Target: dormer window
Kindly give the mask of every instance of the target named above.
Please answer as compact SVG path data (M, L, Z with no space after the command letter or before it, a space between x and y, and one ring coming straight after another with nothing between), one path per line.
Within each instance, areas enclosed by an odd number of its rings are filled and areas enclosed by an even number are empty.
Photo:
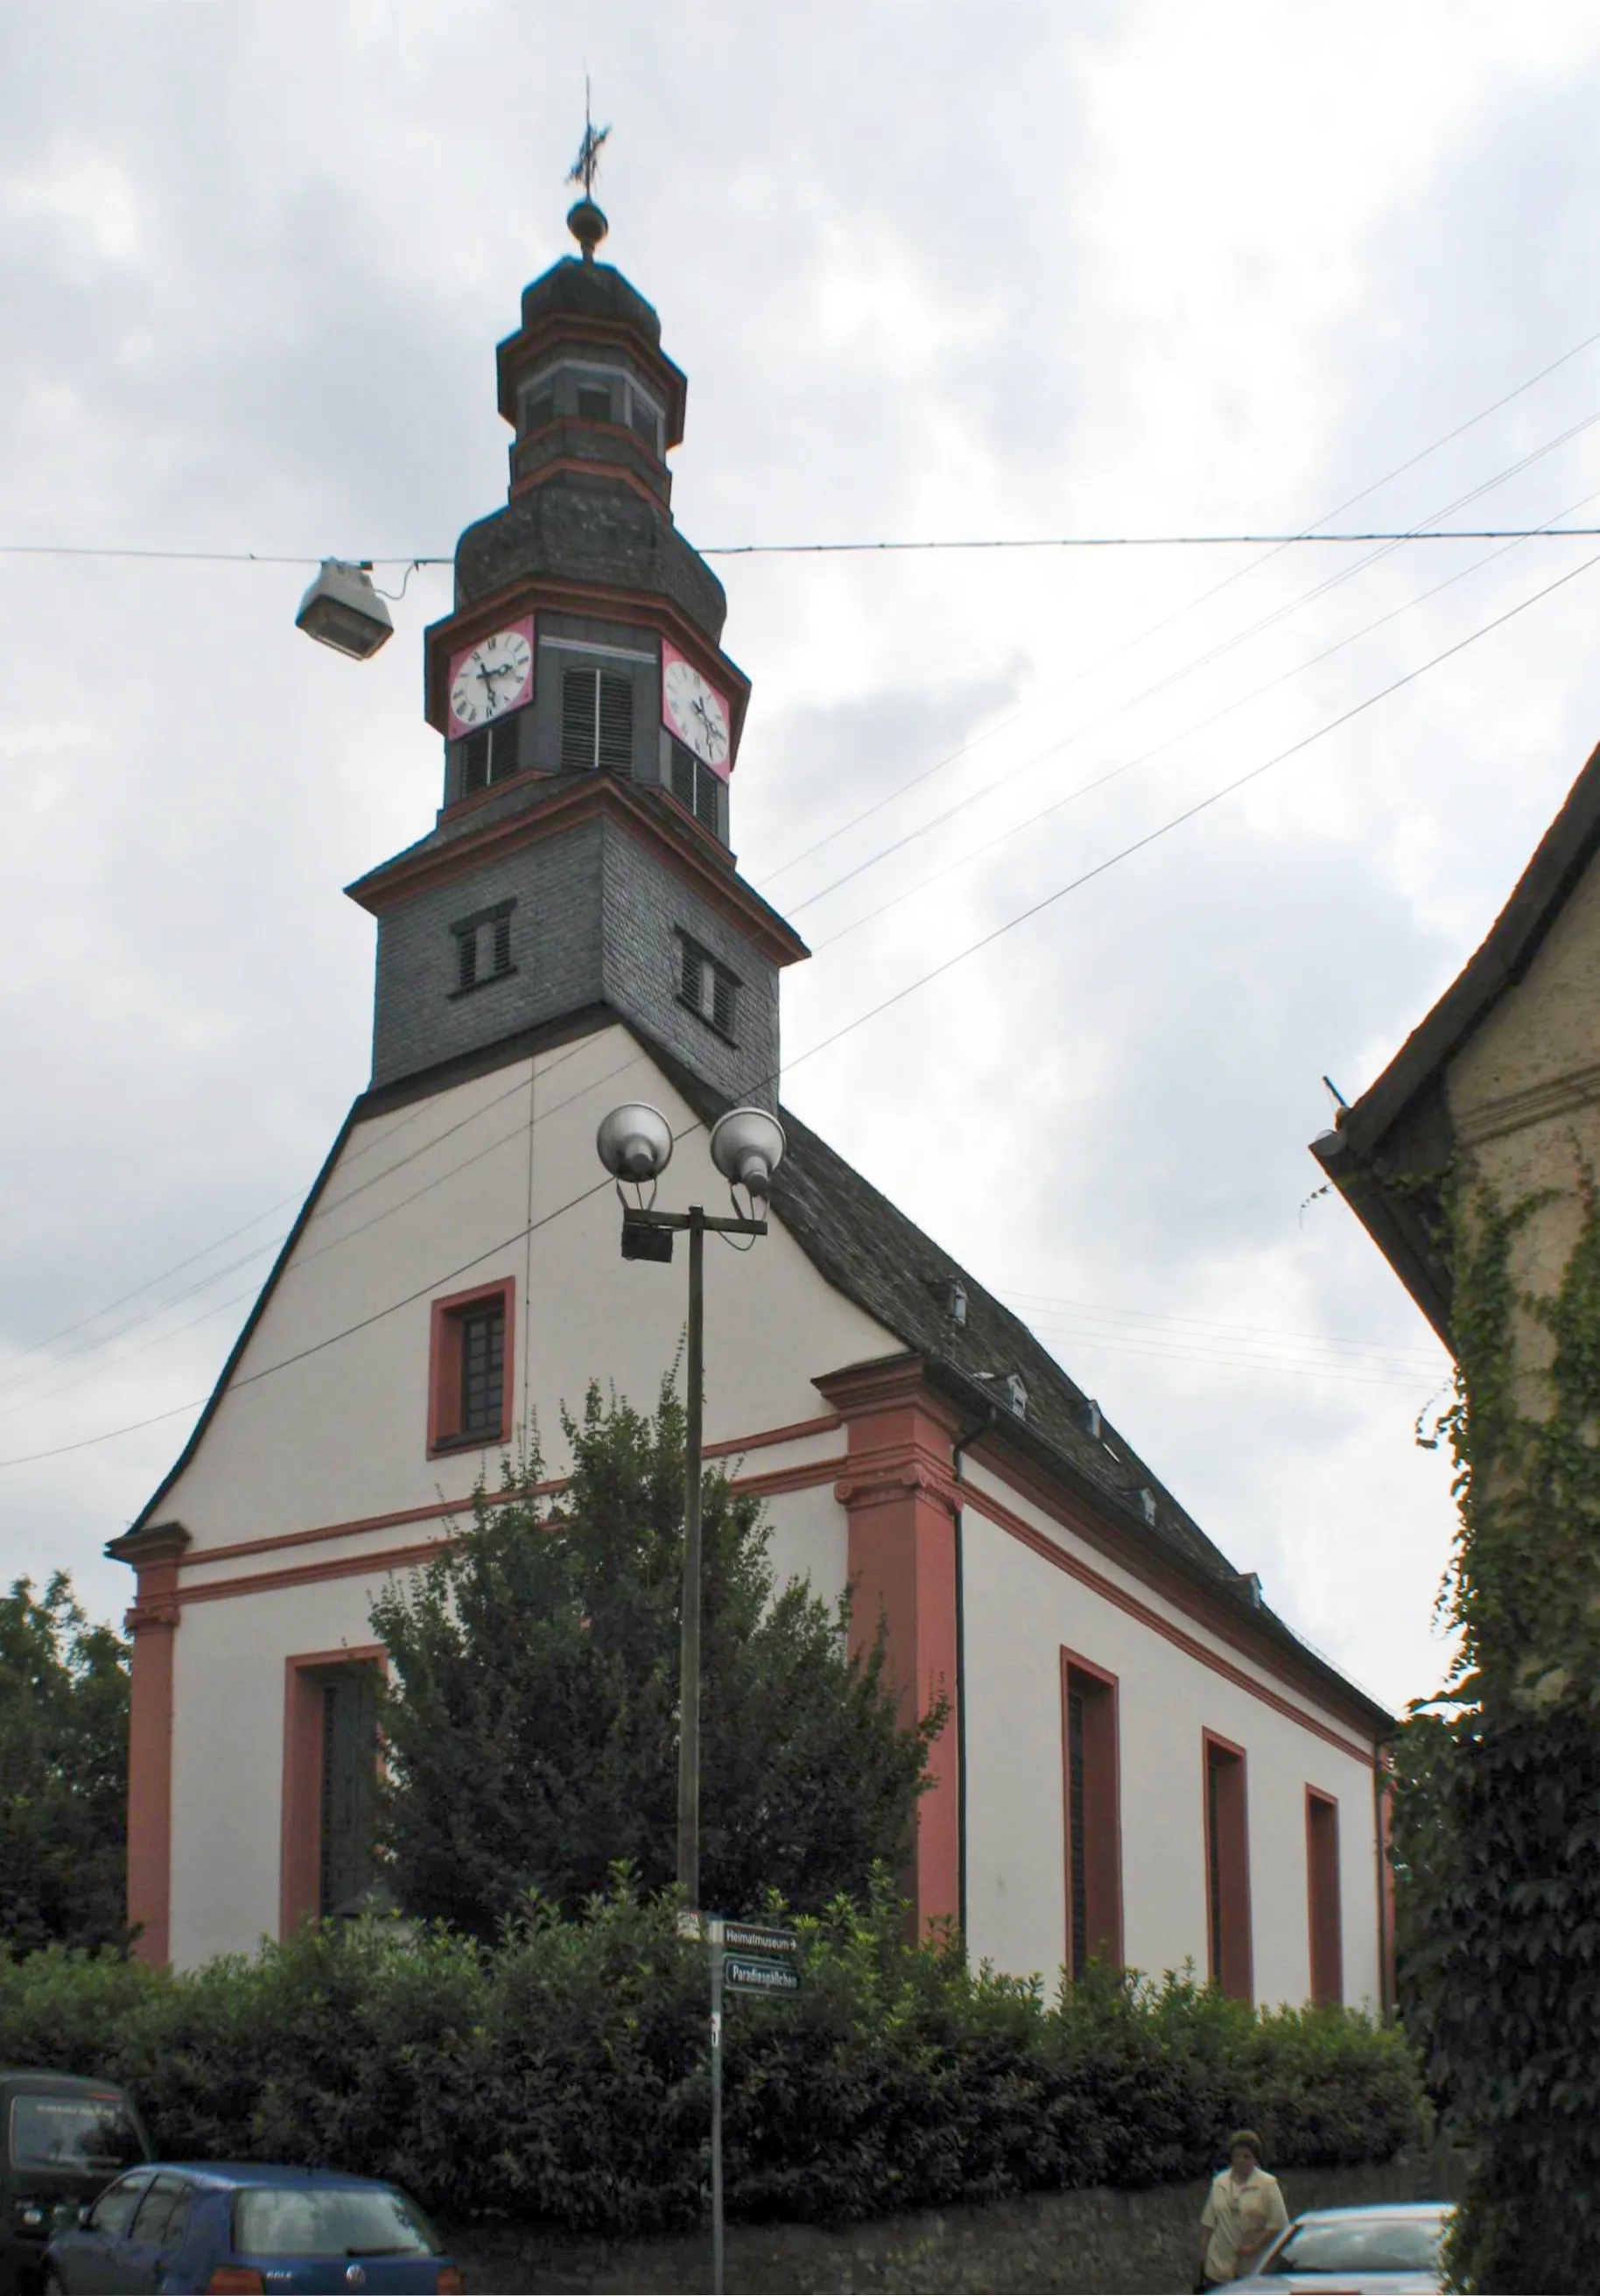
M674 797L703 825L714 834L719 834L718 778L710 767L683 743L674 740L671 745L671 785Z
M511 920L515 903L509 900L456 922L450 929L455 941L456 981L452 995L458 996L510 975L515 970L511 956Z
M634 684L629 676L608 670L573 668L562 672L561 767L565 771L605 771L628 777L632 772L634 715Z

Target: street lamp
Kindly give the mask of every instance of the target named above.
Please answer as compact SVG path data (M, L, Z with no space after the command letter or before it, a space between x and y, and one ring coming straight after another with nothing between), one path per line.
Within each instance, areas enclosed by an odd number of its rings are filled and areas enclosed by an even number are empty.
M646 1103L627 1103L608 1113L598 1128L595 1150L615 1181L624 1213L621 1248L624 1259L670 1261L675 1232L687 1230L690 1248L686 1378L685 1531L681 1610L680 1718L677 1824L677 1878L687 1909L699 1906L699 1810L703 1340L703 1240L707 1232L757 1237L768 1232L764 1212L772 1178L787 1146L782 1126L768 1111L752 1106L726 1111L711 1128L708 1144L712 1161L733 1190L744 1190L751 1213L729 1218L710 1216L698 1204L679 1214L654 1210L655 1185L670 1159L674 1142L669 1124L658 1110ZM636 1192L632 1204L623 1192L625 1184Z

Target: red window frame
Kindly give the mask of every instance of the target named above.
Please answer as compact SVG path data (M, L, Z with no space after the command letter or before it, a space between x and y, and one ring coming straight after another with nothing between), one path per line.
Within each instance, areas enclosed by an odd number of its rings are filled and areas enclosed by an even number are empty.
M1248 1829L1247 1765L1245 1749L1209 1729L1202 1729L1202 1816L1205 1868L1208 1974L1229 1996L1250 2003L1254 1998ZM1218 1799L1214 1844L1211 1817L1213 1791Z
M1074 1881L1070 1700L1075 1693L1083 1696L1086 1953L1120 1969L1123 1962L1120 1769L1119 1677L1063 1645L1060 1652L1062 1713L1064 1910L1064 1965L1071 1973L1074 1968Z
M1309 1785L1306 1789L1307 1863L1310 1999L1317 2004L1340 2004L1343 1998L1342 1943L1338 1801L1334 1796Z
M427 1451L430 1458L450 1453L509 1444L512 1436L514 1387L515 1282L509 1276L431 1302L428 1398ZM472 1310L499 1300L504 1318L504 1357L500 1422L496 1430L468 1432L462 1428L463 1340L464 1323Z

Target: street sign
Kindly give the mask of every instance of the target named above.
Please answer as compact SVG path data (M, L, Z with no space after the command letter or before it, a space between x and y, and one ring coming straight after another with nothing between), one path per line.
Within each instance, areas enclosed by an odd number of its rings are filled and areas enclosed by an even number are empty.
M799 1935L794 1931L725 1919L721 1925L722 1942L728 1952L758 1955L767 1958L793 1959L798 1954Z
M723 1964L724 1981L728 1990L772 1996L797 1994L801 1989L799 1971L784 1963L741 1954L726 1953Z

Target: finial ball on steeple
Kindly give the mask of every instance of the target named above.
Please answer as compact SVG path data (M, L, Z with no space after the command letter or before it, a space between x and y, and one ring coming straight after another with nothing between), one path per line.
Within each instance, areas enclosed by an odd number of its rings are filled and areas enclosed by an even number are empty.
M583 194L568 213L567 226L579 243L585 263L593 263L595 249L609 231L607 218L592 198L594 177L597 168L600 152L611 132L609 125L597 129L593 125L588 81L586 75L586 125L577 158L566 179L582 185Z
M607 217L592 199L586 196L572 206L566 217L568 227L578 242L585 263L593 263L595 248L607 234L609 226Z

